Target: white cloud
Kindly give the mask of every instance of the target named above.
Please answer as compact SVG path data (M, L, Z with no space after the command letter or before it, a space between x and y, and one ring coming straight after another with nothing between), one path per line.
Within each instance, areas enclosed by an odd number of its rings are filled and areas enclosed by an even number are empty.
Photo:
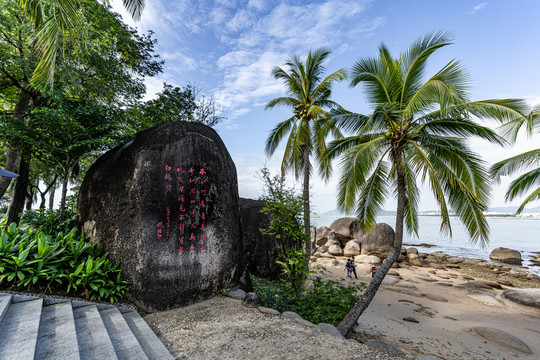
M467 13L471 15L472 15L481 10L487 7L488 3L486 2L484 2L479 4L475 6L474 6L472 10Z
M275 95L283 94L282 85L271 76L272 68L285 62L292 54L305 55L310 50L325 46L330 47L336 50L347 48L347 41L355 40L359 33L369 33L385 24L384 18L364 19L362 15L370 1L330 0L323 3L315 3L298 6L282 3L269 9L265 16L260 16L256 22L249 20L249 11L239 10L230 19L227 26L228 31L240 31L235 37L227 36L222 37L222 41L233 48L217 60L217 65L224 73L223 80L216 93L216 99L220 105L226 108L245 108L246 104L261 103ZM248 7L255 8L255 2L249 2Z

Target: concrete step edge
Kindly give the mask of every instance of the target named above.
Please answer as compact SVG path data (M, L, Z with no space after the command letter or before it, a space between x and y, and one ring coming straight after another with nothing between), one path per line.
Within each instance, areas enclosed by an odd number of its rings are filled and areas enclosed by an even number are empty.
M170 360L174 359L166 347L146 322L137 312L123 313L124 318L142 347L149 359L159 359Z

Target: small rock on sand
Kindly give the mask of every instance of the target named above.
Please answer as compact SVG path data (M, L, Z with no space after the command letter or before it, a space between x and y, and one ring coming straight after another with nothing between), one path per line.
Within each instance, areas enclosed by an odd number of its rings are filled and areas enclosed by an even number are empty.
M441 302L448 302L448 299L445 298L441 296L434 294L427 293L423 296L431 300Z
M405 355L400 349L393 345L387 343L381 340L375 339L371 339L367 341L366 341L365 345L376 350L383 351L390 353L394 355L398 355L402 356Z

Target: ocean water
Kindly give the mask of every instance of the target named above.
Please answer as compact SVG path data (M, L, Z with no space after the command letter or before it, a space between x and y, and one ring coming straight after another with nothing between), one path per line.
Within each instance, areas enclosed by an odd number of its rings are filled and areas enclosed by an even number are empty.
M429 248L425 247L417 247L420 252L430 253L436 251L441 251L449 255L489 260L489 255L494 248L504 247L520 251L523 261L523 265L528 267L531 272L540 275L540 267L529 266L533 253L540 251L540 220L536 219L502 218L488 218L488 223L490 227L490 235L489 242L485 247L471 242L467 232L457 217L451 217L452 233L452 238L440 233L440 218L436 216L419 216L419 237L404 234L403 244L411 244L426 243L434 246ZM323 216L311 218L312 226L329 226L338 216ZM387 223L395 229L395 216L380 216L377 222Z

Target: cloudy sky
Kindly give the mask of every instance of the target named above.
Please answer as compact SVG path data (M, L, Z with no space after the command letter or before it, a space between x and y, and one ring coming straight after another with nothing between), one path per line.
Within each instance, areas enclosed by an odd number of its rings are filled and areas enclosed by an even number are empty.
M135 23L124 15L126 22L144 32L153 30L158 41L156 50L165 61L164 74L147 82L149 97L160 91L163 81L180 87L192 82L206 94L213 94L227 117L216 129L227 147L237 167L240 197L258 198L263 186L255 175L264 165L277 172L281 159L281 149L269 160L264 153L264 142L271 129L280 121L290 117L290 109L263 110L265 105L272 98L284 95L282 85L271 76L271 68L284 64L291 55L305 56L310 50L325 47L333 52L326 66L328 73L351 66L360 57L375 56L380 43L384 42L395 55L404 50L415 40L429 32L441 29L451 31L455 36L454 44L437 52L429 62L430 76L454 58L459 59L470 74L472 84L471 93L474 100L515 97L524 98L532 105L540 103L540 86L539 55L540 23L537 18L540 11L540 2L533 0L510 2L503 0L494 1L370 0L287 1L255 0L181 0L177 1L148 0L141 21ZM471 145L489 164L534 147L539 138L523 138L517 146L502 148L477 141ZM337 174L327 184L315 178L312 189L314 210L320 212L335 209ZM369 112L361 88L349 88L345 82L335 87L332 99L354 112ZM494 188L491 206L503 206L508 178ZM427 187L423 187L420 209L424 210L435 209L435 203ZM114 9L124 13L118 0ZM385 207L392 210L394 204L390 200Z

